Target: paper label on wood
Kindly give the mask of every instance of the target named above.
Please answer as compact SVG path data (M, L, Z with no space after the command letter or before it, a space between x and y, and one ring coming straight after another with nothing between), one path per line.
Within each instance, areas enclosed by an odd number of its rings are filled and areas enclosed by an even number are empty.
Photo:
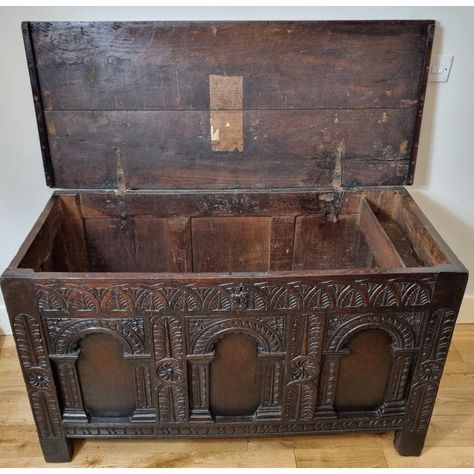
M243 113L242 109L243 101L243 76L231 76L209 75L210 101L210 109L211 145L213 151L243 151Z

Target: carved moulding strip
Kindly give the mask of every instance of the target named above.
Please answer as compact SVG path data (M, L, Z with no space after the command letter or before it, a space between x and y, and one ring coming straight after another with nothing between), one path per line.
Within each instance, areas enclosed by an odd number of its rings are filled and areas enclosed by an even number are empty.
M432 313L428 319L426 332L423 341L421 352L410 392L406 417L408 430L412 432L422 432L427 430L431 417L443 369L448 352L457 314L449 308L442 308Z
M188 410L186 374L184 347L183 323L181 318L169 316L156 316L151 319L151 328L153 344L154 390L156 412L157 420L161 423L175 423L184 422L189 419Z
M231 282L204 286L193 284L165 283L130 285L108 285L104 287L91 287L86 285L70 284L35 285L38 310L42 314L58 313L69 316L74 314L103 313L111 316L119 314L175 313L280 311L295 310L305 311L319 309L414 307L430 306L434 285L434 277L426 277L411 281L398 277L378 280L366 279L347 282L328 280L308 284L303 282Z
M64 438L64 432L61 421L61 416L56 394L56 390L41 330L40 322L36 316L25 314L17 314L13 320L13 330L25 379L35 421L40 438Z
M269 436L290 433L327 433L344 430L361 431L397 430L403 425L403 416L388 416L373 418L356 418L324 419L307 421L287 422L277 421L273 422L231 423L210 423L179 425L141 425L137 424L129 425L103 425L97 424L66 426L66 433L68 437L195 437L202 437L219 435L234 436L252 435L263 436Z
M290 420L309 419L313 418L317 399L321 352L321 318L317 315L297 315L292 318L290 350L288 371L289 375L289 381L285 388L285 419Z
M286 354L270 353L259 353L260 371L262 381L261 394L261 403L256 412L256 419L264 419L281 418L282 414L282 392L284 380L284 362Z

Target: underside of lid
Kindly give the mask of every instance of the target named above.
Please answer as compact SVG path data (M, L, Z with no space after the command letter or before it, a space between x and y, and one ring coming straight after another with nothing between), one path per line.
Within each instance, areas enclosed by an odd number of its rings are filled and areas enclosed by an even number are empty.
M434 21L336 21L332 22L45 22L23 23L23 28L47 181L50 187L80 189L246 189L309 188L400 185L412 184L434 26Z

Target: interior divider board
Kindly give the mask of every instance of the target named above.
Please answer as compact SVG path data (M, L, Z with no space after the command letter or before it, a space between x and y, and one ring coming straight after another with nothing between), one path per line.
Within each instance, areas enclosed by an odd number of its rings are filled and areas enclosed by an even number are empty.
M429 265L437 265L449 263L449 259L441 249L439 245L424 225L420 221L413 208L415 203L409 204L406 199L399 199L396 214L396 219L403 233L407 235L412 244L417 255Z
M165 218L128 218L124 220L117 218L85 219L85 225L89 248L91 271L188 272L192 271L191 240L189 217Z
M51 253L55 244L57 235L60 232L64 222L64 214L58 200L55 201L45 220L41 226L34 240L25 255L20 264L21 268L28 268L39 269Z
M359 226L374 256L377 266L383 269L388 268L406 268L405 263L401 257L379 221L373 212L366 198L362 196L360 203L360 213Z
M243 272L268 271L270 267L271 241L271 227L272 219L268 217L237 217L201 217L191 219L192 239L193 272Z

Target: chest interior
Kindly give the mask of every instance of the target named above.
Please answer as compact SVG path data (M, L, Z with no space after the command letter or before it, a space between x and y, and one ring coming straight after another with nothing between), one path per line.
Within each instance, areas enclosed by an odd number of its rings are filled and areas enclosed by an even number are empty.
M114 193L56 194L47 218L37 238L20 263L20 267L32 268L37 271L94 272L232 273L280 271L423 267L448 263L448 259L414 211L412 202L405 190L366 190L341 193L302 193L130 194L119 199L123 206L117 208L117 197Z

